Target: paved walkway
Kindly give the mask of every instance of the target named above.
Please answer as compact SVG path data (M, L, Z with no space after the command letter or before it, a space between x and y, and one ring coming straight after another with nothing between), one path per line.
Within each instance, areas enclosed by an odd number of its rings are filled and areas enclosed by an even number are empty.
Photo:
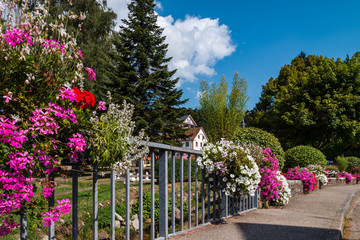
M219 224L206 226L188 234L177 237L175 239L210 240L214 239L227 240L318 240L337 240L341 239L342 230L344 218L349 211L350 207L354 205L355 197L356 193L360 191L360 185L331 186L305 195L298 195L293 198L288 205L282 208L259 209L234 217L230 218ZM360 204L359 209L358 219L353 219L353 222L360 222Z

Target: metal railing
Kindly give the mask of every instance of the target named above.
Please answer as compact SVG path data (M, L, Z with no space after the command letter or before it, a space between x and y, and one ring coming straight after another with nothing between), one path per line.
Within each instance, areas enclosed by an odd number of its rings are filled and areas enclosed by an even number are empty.
M196 159L202 155L201 151L150 142L149 145L151 161L151 171L150 192L151 198L150 229L150 233L146 238L155 239L164 239L225 218L232 216L254 209L258 208L258 193L254 196L235 197L227 196L221 191L222 187L220 179L215 179L212 181L205 177L204 170L199 169L196 163ZM78 184L79 170L77 166L72 166L72 239L78 239ZM144 206L143 199L144 193L143 170L143 160L140 160L138 166L138 218L139 222L138 239L142 240L144 236L143 210ZM92 173L93 181L92 187L93 189L93 240L98 240L98 217L99 213L98 208L98 168L94 164ZM114 171L110 171L110 178L111 193L110 202L110 238L115 240L115 187L116 181ZM125 239L130 239L130 171L125 175ZM26 213L21 215L20 238L26 239L27 228ZM50 240L55 239L54 222L49 228L48 236ZM49 207L54 206L54 193L49 202ZM155 206L156 192L159 198L159 205ZM184 171L184 163L187 158L187 175ZM155 210L159 211L157 222L155 218ZM187 205L187 217L183 215L186 211L184 206ZM171 208L168 210L168 204L171 200ZM187 182L187 193L185 193L185 187ZM180 174L179 178L176 178L176 173ZM180 215L176 217L176 209ZM184 198L188 200L184 205ZM169 192L169 181L171 186Z

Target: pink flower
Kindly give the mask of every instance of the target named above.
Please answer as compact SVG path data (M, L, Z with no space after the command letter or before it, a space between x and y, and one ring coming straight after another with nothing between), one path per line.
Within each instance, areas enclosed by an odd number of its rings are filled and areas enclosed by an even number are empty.
M79 48L77 51L78 51L78 55L80 56L80 59L84 59L82 52Z
M46 198L51 196L53 192L53 189L52 188L44 187L43 188L44 191L43 192L44 197Z
M7 43L14 47L15 47L21 43L24 42L24 39L30 46L34 43L31 41L31 37L28 34L23 32L21 29L13 28L13 31L7 30L7 33L3 35L6 42Z
M12 98L13 93L12 92L8 92L6 96L5 94L3 97L4 98L6 103L10 103L8 102L13 99Z
M72 154L71 156L74 161L77 162L77 157L79 152L81 152L85 151L86 147L86 141L82 135L78 133L77 134L73 134L73 138L69 138L70 142L66 144L72 149L70 150Z
M98 104L97 109L102 110L106 110L107 109L105 105L105 102L101 101L99 101Z
M64 87L60 88L60 94L57 96L63 100L68 99L72 102L77 102L77 96L75 92L70 88L69 87L65 88L67 87Z
M85 69L88 73L88 79L91 80L96 81L96 75L94 71L92 71L94 70L88 67L85 67Z

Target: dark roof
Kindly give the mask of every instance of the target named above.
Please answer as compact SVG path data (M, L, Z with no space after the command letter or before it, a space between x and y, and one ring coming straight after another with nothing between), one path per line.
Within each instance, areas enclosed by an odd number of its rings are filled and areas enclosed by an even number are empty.
M185 130L185 135L189 136L185 139L188 140L194 140L195 136L196 137L200 130L203 130L204 136L205 134L206 139L208 139L205 132L202 127L198 127L194 128L191 128L186 131Z

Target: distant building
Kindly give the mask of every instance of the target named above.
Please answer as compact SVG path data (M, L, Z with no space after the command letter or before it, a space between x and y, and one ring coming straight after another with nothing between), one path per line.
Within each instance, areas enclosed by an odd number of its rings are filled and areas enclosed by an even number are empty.
M201 150L206 142L208 142L208 138L203 128L202 127L198 127L191 115L187 115L180 118L178 119L183 121L181 125L185 128L189 129L185 131L185 135L189 136L185 139L180 142L182 143L184 148L187 148L195 150Z

